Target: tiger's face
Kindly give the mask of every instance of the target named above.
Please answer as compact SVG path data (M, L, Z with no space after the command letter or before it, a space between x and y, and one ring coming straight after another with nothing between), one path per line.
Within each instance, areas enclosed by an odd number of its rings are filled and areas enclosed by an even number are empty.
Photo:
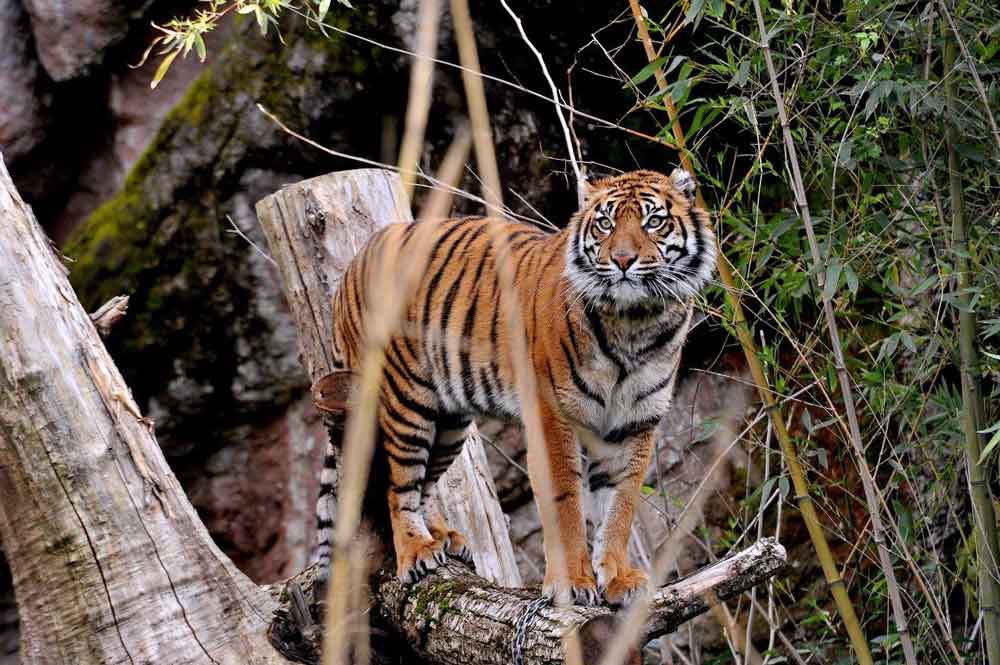
M686 171L675 169L670 176L647 170L631 172L590 183L584 205L571 222L567 259L567 276L580 298L586 302L628 306L668 299L683 300L697 293L711 276L715 262L715 240L709 215L694 204L694 181Z

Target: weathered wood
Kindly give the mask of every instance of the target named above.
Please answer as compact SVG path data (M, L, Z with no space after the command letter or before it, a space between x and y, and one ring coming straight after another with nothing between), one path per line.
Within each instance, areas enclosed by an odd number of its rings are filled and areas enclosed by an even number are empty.
M12 573L22 625L22 663L287 663L271 646L264 632L275 603L232 565L214 544L167 464L148 425L68 282L64 268L30 210L17 193L0 158L0 533Z
M106 337L110 332L112 327L126 315L129 302L129 297L125 295L120 295L112 298L94 312L89 315L95 326L102 337Z
M291 185L260 201L255 208L269 242L272 256L278 264L298 331L304 362L314 383L314 392L321 389L332 368L330 346L333 335L332 297L350 260L378 229L395 222L412 222L413 218L397 173L380 169L360 169L329 174ZM465 449L438 484L446 519L467 536L473 552L477 571L488 580L508 586L519 586L520 579L504 516L498 502L481 442L473 427L466 441Z
M538 597L538 590L507 588L487 583L460 564L451 562L412 587L403 587L389 571L384 571L376 578L374 590L379 612L406 635L408 644L423 658L432 663L444 665L510 665L517 622ZM645 631L647 640L672 631L685 622L709 610L713 597L725 601L778 574L786 565L785 549L773 539L763 539L751 547L659 589L656 593ZM574 630L584 635L614 614L608 607L562 607L545 606L526 623L522 655L524 665L554 665L565 661L562 636ZM312 634L297 645L306 656L301 662L317 663L319 635ZM605 641L592 646L584 656L583 663L599 663ZM311 570L294 579L306 589L311 585Z

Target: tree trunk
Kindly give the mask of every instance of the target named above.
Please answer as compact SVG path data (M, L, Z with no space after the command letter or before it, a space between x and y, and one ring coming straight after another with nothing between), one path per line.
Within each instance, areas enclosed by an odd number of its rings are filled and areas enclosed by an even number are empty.
M164 460L148 419L142 418L132 396L66 278L66 272L28 207L17 193L0 158L0 500L0 535L13 575L22 628L22 663L284 663L263 634L275 602L244 577L217 549Z

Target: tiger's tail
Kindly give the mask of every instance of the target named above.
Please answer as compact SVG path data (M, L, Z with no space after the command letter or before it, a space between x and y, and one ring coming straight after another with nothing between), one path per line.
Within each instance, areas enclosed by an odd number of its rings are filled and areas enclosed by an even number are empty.
M314 597L319 601L325 594L325 590L330 577L334 536L336 505L337 459L332 441L328 441L324 463L320 479L320 489L316 507L317 525L317 543L315 561L317 565L317 571L314 580Z

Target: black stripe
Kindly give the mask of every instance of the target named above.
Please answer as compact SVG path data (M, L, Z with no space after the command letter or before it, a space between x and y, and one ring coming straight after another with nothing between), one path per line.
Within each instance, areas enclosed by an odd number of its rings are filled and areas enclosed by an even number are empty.
M675 338L680 329L681 325L676 325L671 322L666 324L661 331L650 344L638 351L636 355L643 356L657 351L669 342Z
M487 410L491 413L497 414L501 412L501 407L495 396L495 389L492 383L485 367L479 368L479 379L484 388L484 392L487 402Z
M439 430L457 430L466 428L472 422L467 414L441 414L434 423Z
M414 450L429 450L431 443L427 436L423 436L416 434L402 434L393 432L394 437L389 441L398 447L396 448Z
M450 261L456 248L461 242L473 229L467 227L449 248L443 260L440 268L436 271L428 285L425 300L423 316L423 329L425 330L429 327L430 321L430 310L433 297L444 274L444 269ZM431 259L428 263L428 268L431 268L438 252L443 243L455 233L457 229L461 229L461 223L446 232L437 242L431 254Z
M636 402L639 402L663 389L669 384L673 377L673 369L665 378L640 393L636 398Z
M605 330L598 314L591 310L585 309L585 314L589 322L595 338L602 353L614 363L618 370L618 374L616 382L621 382L627 376L628 372L623 363L613 352L607 339Z
M408 456L392 451L389 447L385 447L385 451L390 460L399 466L410 467L426 467L427 463L427 456L424 455Z
M656 317L662 314L664 309L662 302L657 300L652 302L644 302L634 303L623 309L619 310L619 316L632 320L639 319ZM649 282L655 281L656 277L649 277L642 281Z
M324 459L324 468L329 469L337 469L337 460L335 456L331 454L327 454Z
M410 366L415 363L416 354L411 352L414 358L414 363L407 363L399 346L400 337L394 337L386 353L386 358L390 366L409 381L429 390L433 390L434 386L432 382L416 374ZM408 344L403 337L404 344Z
M411 429L420 431L426 429L427 423L416 423L409 419L403 414L398 411L391 403L385 401L380 405L384 412L386 417L394 424L402 425Z
M608 473L604 472L599 472L589 476L589 485L591 491L596 491L610 485L610 477Z
M406 226L403 232L402 236L400 240L399 245L400 250L404 249L411 239L413 237L414 233L418 227L416 223L411 223Z
M322 518L317 515L317 529L325 529L332 528L334 525L332 520L328 518Z
M404 392L397 383L391 373L384 373L385 383L389 388L396 400L404 407L422 416L425 420L432 421L437 413L431 408L415 400Z
M603 437L604 441L610 443L619 443L628 437L648 430L656 426L659 422L659 418L650 418L623 425L611 431Z
M332 495L335 493L335 487L333 483L321 483L320 489L319 496L323 496Z
M581 393L595 401L603 408L605 403L602 397L595 391L591 388L577 371L575 363L567 346L564 340L560 340L560 344L562 348L570 370L571 378L574 384Z
M400 485L396 485L390 486L389 491L397 495L403 494L422 489L423 479L407 483Z
M572 349L574 358L575 360L582 357L574 329L573 322L571 319L570 311L566 310L565 314L566 322L570 341L570 345Z
M531 255L530 249L520 252L520 253L515 264L514 271L514 276L515 280L521 273L521 267L525 260L527 260ZM508 256L512 256L520 246L516 247L512 246L508 249L510 249Z
M486 259L481 257L470 289L469 297L470 301L463 326L460 346L459 359L462 384L466 399L477 408L484 408L477 402L475 378L470 359L470 349L476 313L478 309L479 295L478 289Z
M440 341L442 376L442 385L438 386L451 402L460 402L452 389L449 358L448 357L448 329L450 325L451 316L455 309L453 301L465 275L466 267L464 264L448 291L442 306L438 329L442 337Z
M542 255L538 250L539 246L537 245L530 250L536 257L534 267L531 271L532 278L535 283L532 295L532 324L529 342L530 348L534 348L535 340L538 329L537 319L538 311L537 303L539 294L542 289L538 279L537 264L541 261Z
M693 220L696 226L695 233L695 254L692 255L693 257L686 267L690 269L692 277L698 272L704 259L705 253L705 243L701 229L702 225L707 226L692 210L690 216Z

